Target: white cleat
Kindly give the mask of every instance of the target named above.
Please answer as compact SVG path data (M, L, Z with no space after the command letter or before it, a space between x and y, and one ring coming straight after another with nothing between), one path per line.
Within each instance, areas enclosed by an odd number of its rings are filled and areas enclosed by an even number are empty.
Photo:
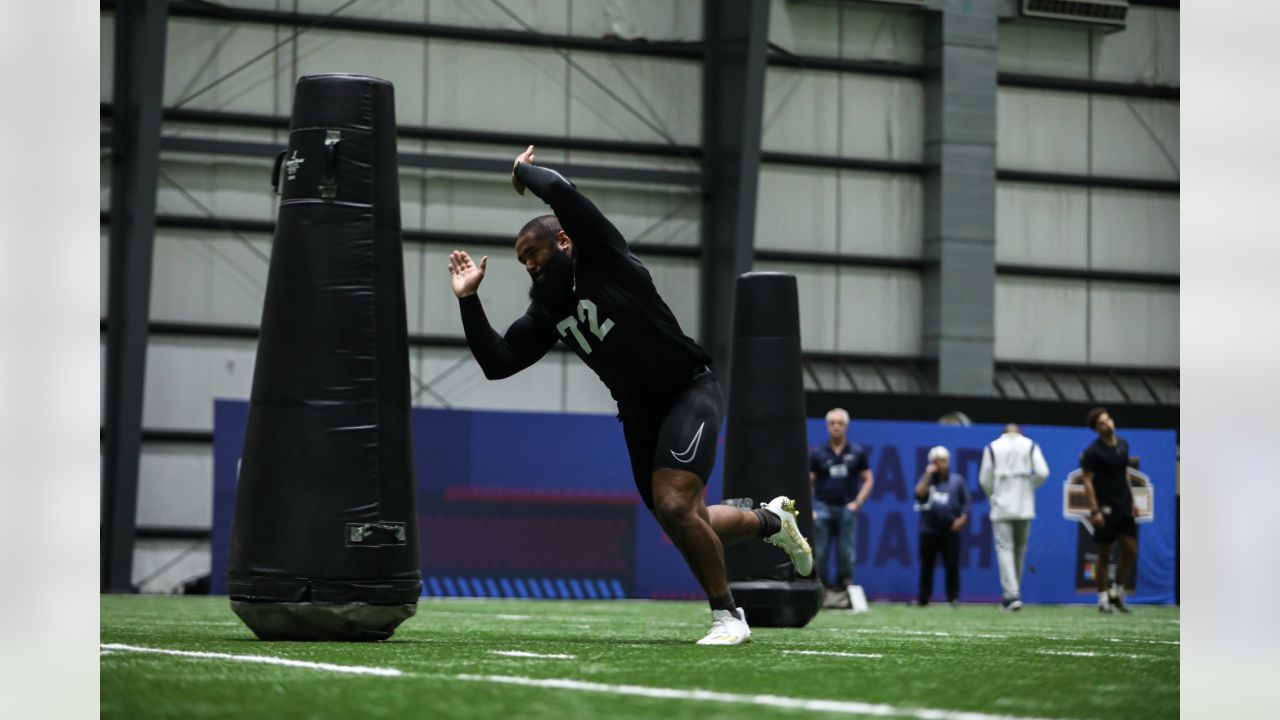
M778 516L783 526L778 532L764 540L767 542L781 548L787 553L799 575L808 576L812 572L813 562L812 549L799 530L796 521L795 501L785 496L779 496L766 504L762 503L762 507Z
M697 642L698 645L737 645L746 643L750 640L751 632L745 620L745 611L737 607L737 614L724 610L712 610L713 623L709 633Z

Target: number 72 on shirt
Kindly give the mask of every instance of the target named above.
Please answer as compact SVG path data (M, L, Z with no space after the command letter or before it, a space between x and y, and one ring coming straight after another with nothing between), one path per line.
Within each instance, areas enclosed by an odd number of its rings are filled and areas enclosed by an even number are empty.
M599 323L597 308L591 300L583 298L578 302L576 316L570 315L557 323L556 328L562 338L571 333L585 354L591 354L592 348L579 328L579 323L587 323L589 332L602 341L614 326L613 320L606 319L603 323Z

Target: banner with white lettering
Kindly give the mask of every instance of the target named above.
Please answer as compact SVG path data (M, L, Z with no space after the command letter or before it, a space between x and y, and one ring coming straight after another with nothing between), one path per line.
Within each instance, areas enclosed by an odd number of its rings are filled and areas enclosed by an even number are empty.
M636 493L620 425L613 415L417 409L412 412L413 442L425 594L445 596L702 598L702 594L680 555L644 507ZM961 600L998 602L1000 590L988 504L977 482L983 448L1002 433L999 425L956 427L928 423L853 420L847 436L867 450L876 485L858 519L856 581L873 601L913 599L918 581L918 519L912 489L927 465L927 449L940 444L950 449L952 471L964 476L973 499L972 518L960 532ZM1082 573L1079 523L1064 518L1063 482L1095 435L1085 428L1023 426L1023 432L1040 444L1052 474L1038 490L1023 580L1023 601L1062 603L1094 601L1076 582ZM1175 598L1177 533L1175 503L1176 433L1169 431L1121 428L1118 432L1141 459L1142 474L1152 483L1153 521L1140 526L1137 580L1131 596L1133 602L1173 603ZM224 593L226 552L247 403L220 399L215 405L215 462L212 588ZM708 503L720 501L724 437L720 432L718 462L708 486ZM807 428L811 448L827 441L824 421L810 418ZM942 588L940 562L935 588Z

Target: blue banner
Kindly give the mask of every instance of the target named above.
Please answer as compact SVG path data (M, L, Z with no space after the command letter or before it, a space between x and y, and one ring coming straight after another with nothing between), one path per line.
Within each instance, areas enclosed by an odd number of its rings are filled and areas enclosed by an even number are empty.
M1001 594L988 502L977 483L983 449L1004 430L998 425L944 426L928 422L851 421L847 436L867 450L876 485L858 521L856 580L871 598L905 600L914 597L919 580L918 549L918 515L914 510L913 487L927 465L928 449L939 444L951 451L951 470L964 476L974 502L969 523L961 530L961 600L998 602ZM1037 518L1032 522L1022 586L1023 601L1049 603L1094 602L1093 591L1077 591L1077 561L1093 549L1079 523L1062 519L1063 479L1079 465L1079 455L1097 436L1087 429L1050 426L1022 426L1022 432L1040 444L1051 474L1035 495ZM1155 487L1155 521L1140 526L1137 583L1131 600L1141 603L1173 603L1175 599L1177 530L1175 481L1176 473L1176 433L1166 430L1121 429L1117 432L1129 442L1131 454L1140 457L1141 468ZM825 421L813 418L807 424L811 447L827 441ZM940 561L934 585L936 596L940 597L942 571Z
M704 597L680 555L640 501L633 482L620 424L612 415L417 409L412 410L414 462L418 498L424 595L477 596L688 599ZM987 503L976 483L982 448L1002 431L997 425L960 428L913 422L853 421L848 436L868 450L876 484L858 526L858 582L873 599L913 598L917 582L917 520L911 490L926 465L927 448L940 444L951 449L953 470L965 476L975 497L974 516L963 532L961 555L961 599L969 601L999 600L1000 591ZM1095 436L1084 428L1025 427L1023 431L1041 445L1052 474L1036 495L1038 517L1032 527L1022 594L1027 602L1089 602L1094 598L1076 591L1077 564L1081 556L1079 524L1062 520L1062 478L1078 465L1077 456ZM1174 602L1177 533L1174 490L1176 443L1174 432L1120 429L1156 489L1155 522L1142 526L1135 602ZM212 590L226 593L225 570L236 484L248 408L247 401L218 400L215 404ZM721 433L719 460L708 486L708 503L720 501L724 438ZM826 441L825 423L811 418L807 427L811 447Z

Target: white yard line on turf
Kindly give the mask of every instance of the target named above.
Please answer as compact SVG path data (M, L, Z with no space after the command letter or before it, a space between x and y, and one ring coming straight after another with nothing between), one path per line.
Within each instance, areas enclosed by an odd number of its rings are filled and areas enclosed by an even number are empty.
M292 660L276 657L165 649L111 643L100 645L100 650L112 654L116 651L157 654L190 658L266 664L353 674L364 674L388 677L412 677L502 684L642 697L763 706L851 715L917 718L921 720L1046 720L1042 718L929 708L908 707L853 701L797 698L771 695L745 695L703 690L595 683L566 679L542 679L514 676L461 674L457 675L406 673L397 669L338 665Z
M505 614L496 614L492 616L498 619L513 620L519 618L524 618L541 621L564 622L578 624L582 623L584 619L605 619L604 613L596 613L597 617L591 617L586 614L577 616L549 615L524 616ZM610 623L641 624L648 626L659 626L682 627L701 626L701 623L678 621L653 620L641 618L609 617ZM489 616L484 613L476 612L465 612L442 610L426 607L427 603L419 602L420 613L435 615L462 616L478 619L484 619Z
M566 654L544 654L512 650L494 650L489 652L491 654L511 657L530 658L553 659L576 659L576 655Z
M633 696L661 699L686 700L764 706L801 710L865 716L917 718L921 720L1042 720L1038 718L927 708L917 708L851 701L796 698L770 695L745 695L710 691L627 685L615 685L564 679L541 679L525 677L462 674L453 677L459 680Z
M831 651L793 650L782 650L783 654L811 655L860 658L865 658L878 659L883 657L883 654L873 653L855 653Z
M1158 644L1163 644L1180 646L1180 641L1151 640L1145 639L1135 639L1109 638L1106 641L1116 643L1135 643Z
M911 630L894 628L827 628L830 633L852 633L874 635L925 637L953 637L953 633L942 631ZM1180 645L1180 641L1137 638L1104 638L1108 642L1119 643ZM982 633L966 633L954 634L956 640L967 640L971 638L990 639L1018 639L1023 636ZM1040 636L1035 639L1070 642L1093 642L1098 638L1079 636Z
M1087 657L1100 657L1138 659L1153 659L1155 656L1135 654L1105 652L1083 651L1045 650L1039 650L1037 654L1060 656Z
M831 632L850 632L864 634L877 634L940 637L950 637L953 633L941 631L906 630L894 628L831 628Z
M1160 640L1137 638L1103 638L1105 642L1118 643L1173 645L1179 646L1181 641ZM1043 636L1041 639L1047 640L1069 642L1096 642L1097 638L1084 637L1056 636Z
M183 657L199 659L211 659L250 663L275 665L348 674L387 676L391 677L403 675L402 671L392 668L384 668L340 665L296 660L269 656L237 655L222 653L176 650L116 644L100 644L100 650L113 651L122 651Z

